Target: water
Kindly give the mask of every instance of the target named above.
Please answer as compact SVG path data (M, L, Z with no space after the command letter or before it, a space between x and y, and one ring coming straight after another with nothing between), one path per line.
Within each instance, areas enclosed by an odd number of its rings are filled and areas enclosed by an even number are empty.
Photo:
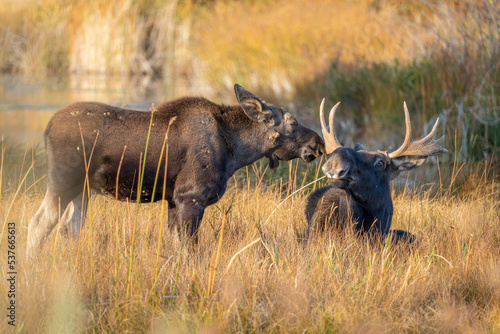
M133 78L127 77L96 75L77 75L61 77L39 78L11 75L0 75L0 135L12 142L24 145L31 145L43 142L43 132L51 116L60 108L77 101L94 101L143 110L149 110L153 103L157 105L173 98L188 95L206 95L207 90L202 87L193 88L188 84L178 80L174 83L166 84L164 81L142 76ZM234 103L234 101L223 101L225 103Z
M58 109L77 101L95 101L142 110L149 110L153 103L157 105L174 98L187 95L204 96L218 103L232 104L236 103L232 90L228 89L215 95L211 90L198 84L194 87L186 83L177 81L169 84L149 77L138 77L134 78L124 77L101 76L97 75L56 77L52 78L30 78L25 76L5 75L0 75L0 140L3 136L9 142L21 147L29 147L43 144L43 132L49 120ZM430 158L423 166L410 174L407 181L405 173L395 182L400 186L408 181L415 184L420 184L431 181L438 182L440 177L437 171L436 158ZM318 120L312 116L309 121L303 120L304 124L317 130ZM452 156L442 156L441 161L450 160ZM443 175L447 175L446 170L442 170Z

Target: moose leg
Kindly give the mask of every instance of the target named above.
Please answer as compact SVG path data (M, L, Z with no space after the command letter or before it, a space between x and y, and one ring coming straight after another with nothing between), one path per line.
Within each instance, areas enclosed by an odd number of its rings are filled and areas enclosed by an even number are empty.
M174 229L176 228L177 224L178 215L178 211L175 205L175 204L169 202L168 205L168 224L169 228Z
M79 236L80 231L84 224L88 206L88 195L83 192L70 202L61 218L59 230L62 234L68 234L70 233L77 237Z
M204 214L205 206L200 203L200 202L193 199L188 199L176 203L177 209L178 210L177 219L180 236L182 237L183 231L185 231L185 235L191 238L195 245L198 241L198 234L197 236L198 229Z
M175 205L175 204L169 202L168 205L168 227L170 231L175 234L177 233L179 237L180 241L182 236L181 234L181 230L179 228L179 211Z
M36 214L31 219L28 227L27 250L28 257L34 256L33 252L41 246L45 239L47 237L58 222L59 218L59 213L65 209L69 201L66 201L55 193L51 188L48 188L42 204Z
M406 242L411 244L415 242L416 242L417 238L412 234L409 232L401 230L391 230L390 233L392 236L392 238L395 243L402 242Z

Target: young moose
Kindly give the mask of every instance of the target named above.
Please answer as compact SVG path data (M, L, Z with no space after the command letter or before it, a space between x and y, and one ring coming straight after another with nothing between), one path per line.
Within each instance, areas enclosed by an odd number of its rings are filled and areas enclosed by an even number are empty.
M342 227L349 222L353 221L355 230L363 232L368 232L384 235L391 232L395 240L402 238L412 241L414 237L408 232L397 230L390 231L393 213L393 207L390 188L390 181L397 177L401 172L411 170L420 166L424 163L427 157L447 152L442 146L444 136L437 140L433 140L433 136L436 131L439 119L436 122L431 132L423 138L415 142L411 140L411 125L407 106L404 102L406 129L406 135L402 146L390 154L383 151L368 151L360 144L356 144L354 149L343 147L339 144L334 129L334 119L336 110L340 102L333 107L329 114L329 121L330 133L327 129L324 118L324 98L320 107L320 120L325 143L325 147L328 159L321 169L331 182L331 186L320 188L309 196L305 211L311 233L320 232L327 227L335 226Z
M232 106L218 105L204 98L186 97L161 104L154 113L119 108L94 102L76 103L62 109L55 114L48 124L44 134L47 156L47 191L41 207L31 220L28 232L28 254L33 253L59 221L62 229L78 235L85 218L88 200L85 184L94 192L101 193L120 200L148 202L164 199L168 202L169 226L185 226L188 235L196 241L196 234L206 207L215 203L224 195L227 182L236 170L266 156L272 169L277 167L280 160L302 159L308 163L324 153L324 142L317 133L303 126L286 110L265 103L255 95L236 84L234 88L239 104Z

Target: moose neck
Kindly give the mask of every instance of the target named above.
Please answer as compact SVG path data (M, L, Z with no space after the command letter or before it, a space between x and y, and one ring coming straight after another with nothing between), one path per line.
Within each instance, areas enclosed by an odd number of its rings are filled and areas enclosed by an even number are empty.
M388 182L380 187L383 188L381 192L365 201L361 202L358 202L362 208L364 213L364 220L363 225L369 228L372 226L376 227L381 233L388 233L391 227L393 212L393 205L391 195L391 189Z
M269 139L265 135L265 125L250 119L244 112L240 106L225 106L220 116L222 125L221 128L221 134L224 138L230 156L227 167L227 171L232 174L237 170L258 160L266 156L269 150L269 144L265 141Z

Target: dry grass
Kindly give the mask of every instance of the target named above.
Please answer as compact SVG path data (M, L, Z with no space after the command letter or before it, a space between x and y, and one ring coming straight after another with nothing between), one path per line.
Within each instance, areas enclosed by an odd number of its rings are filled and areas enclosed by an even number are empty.
M0 52L0 70L33 75L59 74L68 72L75 73L137 74L162 74L166 76L178 75L187 60L185 50L189 36L190 18L183 20L182 13L187 10L184 3L174 0L163 2L152 0L135 1L131 0L122 1L82 0L71 1L47 0L42 4L37 1L19 1L7 0L0 5L0 40L4 46Z
M427 185L418 189L400 189L395 194L395 214L393 227L408 230L418 235L420 242L415 247L370 241L356 236L351 231L333 232L305 242L306 221L303 213L307 192L300 191L279 206L283 199L303 182L295 175L296 165L290 165L290 177L270 183L259 165L236 174L222 200L207 210L200 232L199 247L186 244L166 228L167 221L160 222L162 203L143 204L136 214L134 203L121 203L99 196L92 198L86 226L78 240L60 235L54 231L36 259L27 264L24 259L27 223L41 204L43 194L41 182L36 191L27 188L20 176L31 173L28 158L24 166L15 173L3 169L3 191L0 200L0 223L16 221L17 231L17 332L153 332L336 332L353 333L436 332L445 333L468 332L497 332L500 319L500 278L499 223L499 185L491 165L475 171L460 172L464 183L451 196L445 183L438 192ZM21 160L3 154L2 166L22 165ZM4 237L1 242L0 263L6 265L6 243ZM0 295L6 296L6 283L0 285ZM0 298L0 307L6 308L6 298ZM3 319L0 328L11 330ZM244 249L258 238L262 240ZM450 173L442 166L442 173Z
M0 49L0 70L27 74L96 73L104 74L139 75L139 79L124 88L129 95L130 86L143 87L145 95L149 80L140 80L157 74L167 84L166 91L175 92L184 84L197 94L216 96L229 94L232 99L232 86L237 82L258 93L265 92L268 99L284 104L303 118L316 119L317 104L324 97L333 102L342 101L341 121L344 114L347 119L344 128L355 128L352 139L370 141L379 136L389 123L403 124L401 105L404 99L416 115L413 119L415 126L420 129L432 122L433 117L440 116L447 135L447 146L453 145L456 136L462 161L498 156L500 136L499 108L500 48L500 9L497 3L489 0L439 1L422 0L342 1L263 0L229 1L128 0L124 1L82 0L66 2L47 0L42 6L35 0L4 0L0 5L0 41L4 47ZM379 144L394 147L392 137ZM96 81L102 86L108 81L99 77ZM82 78L74 75L71 81L80 82Z
M0 243L0 267L5 274L7 259L5 232L8 221L17 223L17 332L261 332L343 332L348 333L441 332L499 332L500 314L499 199L498 166L495 155L498 150L498 29L483 30L486 16L499 17L488 1L468 1L471 21L463 21L458 9L420 1L424 8L435 8L434 16L419 7L401 13L397 3L383 1L380 9L371 7L368 1L336 2L335 13L321 1L309 1L305 12L302 1L253 1L249 4L217 1L206 16L196 18L196 39L191 34L191 2L125 1L123 5L106 1L76 1L68 5L54 0L37 7L32 1L8 1L0 3L0 43L0 69L25 73L76 72L163 72L165 76L196 73L219 88L237 82L264 89L271 87L278 96L297 90L314 105L325 95L331 100L357 98L363 107L361 117L368 115L365 109L387 114L386 125L392 122L390 110L401 110L402 99L414 99L414 110L421 110L421 125L434 115L448 116L448 139L466 159L474 141L480 142L477 155L492 159L483 168L441 165L441 188L398 189L394 194L395 212L393 227L412 231L421 242L413 248L365 240L348 231L331 233L306 243L304 208L307 191L300 191L277 208L283 199L298 187L310 181L316 170L314 166L294 172L296 164L278 170L272 177L257 164L236 175L222 200L207 210L200 232L200 246L192 248L166 229L166 221L161 222L161 203L142 205L136 215L134 203L119 203L99 196L92 199L86 225L78 241L54 232L34 262L23 261L28 222L42 202L44 185L41 149L1 147L0 184L0 221L3 233ZM423 53L427 42L432 42L430 60L402 68L390 64L394 57L404 62ZM385 62L389 65L357 68L352 63ZM403 39L415 29L423 32L413 40ZM5 319L0 322L0 332L12 331ZM0 284L0 296L7 296L7 283ZM170 17L181 18L174 30ZM187 3L174 13L170 6ZM1 297L0 308L5 310L7 298ZM101 44L99 38L114 42ZM429 179L417 179L425 185ZM339 71L332 64L342 64ZM407 26L404 18L412 18Z
M210 80L230 86L232 82L244 81L247 85L254 87L269 87L279 96L288 95L294 92L296 84L310 81L328 70L332 63L339 62L359 66L369 63L390 61L394 59L404 62L414 59L422 54L416 43L407 37L413 30L410 25L405 25L404 17L400 16L398 6L384 1L382 7L377 9L371 1L308 1L306 6L302 0L270 1L241 3L220 1L208 11L199 24L199 34L194 37L196 47Z

